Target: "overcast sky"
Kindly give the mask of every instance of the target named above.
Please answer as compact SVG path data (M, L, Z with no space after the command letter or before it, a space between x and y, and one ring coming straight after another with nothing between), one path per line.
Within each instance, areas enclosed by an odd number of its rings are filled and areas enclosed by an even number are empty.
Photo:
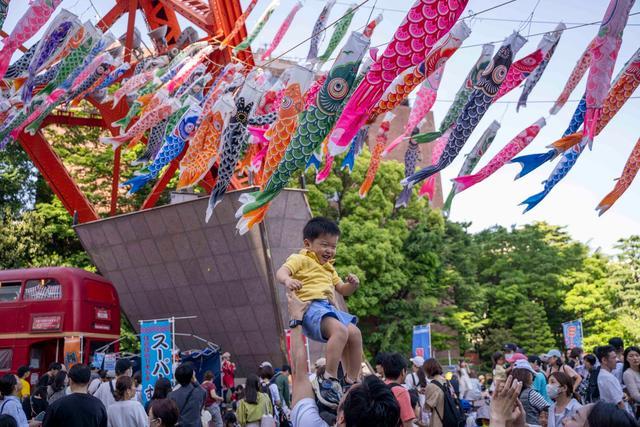
M513 180L520 167L508 164L488 179L458 195L453 202L451 218L456 221L472 222L471 231L478 231L496 224L508 226L542 220L567 227L572 236L606 252L613 253L612 247L619 238L640 233L640 177L607 213L598 218L595 208L601 199L611 190L640 134L640 99L630 99L595 141L593 151L585 151L569 175L533 210L523 215L519 202L542 190L542 182L551 172L555 163L548 163L533 173L517 181ZM482 14L470 22L472 33L463 46L448 62L433 111L438 125L446 112L451 101L480 52L480 47L464 47L499 40L521 27L523 35L552 30L560 20L569 26L601 20L609 1L602 0L532 1L518 0L509 4ZM546 117L548 123L523 154L545 151L545 147L562 135L577 103L569 102L557 115L549 116L548 111L562 89L576 61L598 30L597 24L565 31L553 57L540 81L530 96L528 107L516 113L515 104L497 103L490 108L472 135L462 154L467 153L484 129L495 119L502 125L490 150L480 162L480 168L518 133L541 117ZM357 11L351 26L352 31L365 25L375 4L374 16L382 12L384 19L374 33L372 46L388 42L414 0L370 0ZM287 35L273 55L280 55L310 36L313 25L325 0L306 0ZM614 75L640 45L640 14L629 18ZM253 45L256 49L268 44L296 0L281 0L280 5ZM96 13L87 0L63 0L62 7L95 23ZM26 8L26 2L12 1L3 29L9 33ZM465 13L477 12L505 2L497 0L470 0ZM443 172L444 192L448 193L451 178L455 177L463 160L462 155ZM345 13L350 1L338 0L331 13L330 23ZM247 23L249 30L271 0L260 0ZM541 36L531 36L516 58L528 55L537 45ZM309 46L307 42L298 48L286 53L286 57L305 57ZM100 14L105 14L114 3L110 0L93 1ZM126 15L112 28L117 37L126 29ZM584 91L586 76L571 96L571 100L578 100ZM517 101L522 89L514 89L503 101ZM537 2L533 21L542 21L524 25ZM640 5L636 4L631 13L640 12ZM240 0L244 8L250 0ZM136 22L140 28L143 22L139 18ZM25 45L31 45L37 36Z

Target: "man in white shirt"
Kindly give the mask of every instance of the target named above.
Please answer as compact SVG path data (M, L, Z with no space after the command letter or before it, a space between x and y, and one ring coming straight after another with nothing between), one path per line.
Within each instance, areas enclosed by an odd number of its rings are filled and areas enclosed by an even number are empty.
M116 378L106 382L101 383L93 395L103 403L107 410L111 404L115 403L114 392L117 379L121 376L132 376L132 365L129 359L117 359L115 370Z
M615 404L622 409L624 409L623 393L622 388L618 380L612 373L616 368L617 358L616 352L613 346L608 345L597 348L596 355L601 365L601 367L597 381L600 399L606 402Z
M343 396L338 408L336 426L341 427L348 425L375 425L381 427L397 427L400 416L400 408L390 388L374 375L368 375L362 382L352 385ZM307 365L306 349L303 343L301 321L305 311L309 303L300 301L293 293L288 292L291 335L291 351L293 374L293 391L291 419L293 427L328 427L327 423L321 418L311 383L306 375Z

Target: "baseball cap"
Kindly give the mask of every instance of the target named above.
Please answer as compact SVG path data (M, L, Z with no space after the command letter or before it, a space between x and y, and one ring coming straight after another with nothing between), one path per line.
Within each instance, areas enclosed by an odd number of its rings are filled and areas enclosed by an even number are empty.
M323 357L320 358L315 361L314 367L318 368L326 366L326 359Z
M421 356L416 356L410 359L410 360L415 366L419 368L423 366L425 361L423 357Z
M514 353L517 349L517 347L515 344L511 343L507 343L503 346L503 350L506 351L514 351Z
M262 362L259 366L261 368L263 368L268 367L273 368L272 364L270 362L266 361Z
M547 358L555 357L559 358L561 357L561 353L560 351L556 349L551 349L546 355Z
M506 357L507 362L512 363L513 363L519 360L527 360L527 358L524 354L520 353L514 353L514 354L507 358Z
M536 373L527 360L516 360L513 367L515 369L525 369L531 372L534 376L535 378Z

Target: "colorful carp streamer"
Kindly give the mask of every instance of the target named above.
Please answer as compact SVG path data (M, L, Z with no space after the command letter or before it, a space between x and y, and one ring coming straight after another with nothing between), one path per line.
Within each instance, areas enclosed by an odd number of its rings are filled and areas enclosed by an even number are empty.
M538 48L534 52L515 62L511 65L507 74L497 94L493 99L494 103L500 98L515 88L530 75L533 70L535 70L542 61L546 52Z
M13 53L24 43L43 27L53 12L61 2L63 0L32 0L28 9L18 22L9 36L3 40L3 47L0 51L0 78L4 77L9 65Z
M596 39L592 40L576 63L560 95L550 110L550 114L554 115L559 112L568 100L571 94L589 68L593 58L592 52L592 48Z
M57 52L64 44L73 27L80 24L74 15L64 10L53 20L47 29L40 42L32 60L29 64L27 78L23 84L21 97L24 104L28 105L31 101L35 84L35 78L37 73L47 65L55 56Z
M440 125L438 132L431 136L432 140L440 137L455 121L468 101L473 89L477 83L481 72L484 70L491 60L495 47L491 44L486 44L482 46L481 54L472 68L469 72L465 80L455 96L453 101Z
M340 167L342 170L346 169L348 173L352 173L355 166L355 161L362 151L368 139L370 126L366 125L359 130L351 144L350 148L342 163Z
M330 154L335 156L347 150L350 142L359 129L366 121L371 111L380 99L386 89L392 82L396 76L405 70L422 62L427 54L437 41L448 33L462 13L467 4L467 0L417 0L409 11L406 17L396 31L393 38L382 55L378 56L367 74L350 99L330 136L328 147Z
M549 44L551 45L540 64L526 79L523 90L516 107L517 113L521 107L525 107L530 94L539 81L552 57L559 42L562 34L566 26L564 23L559 23L553 32L544 35L538 46L538 49L542 49L544 45Z
M397 138L388 145L382 153L383 157L387 155L405 139L416 127L420 121L422 121L433 106L437 97L437 93L444 70L444 64L433 75L426 79L418 92L415 102L403 131Z
M431 165L436 165L441 157L449 137L451 133L451 129L449 129L439 138L435 142L431 152ZM435 196L436 183L440 173L438 172L425 180L418 193L420 197L427 196L429 201L433 201Z
M387 112L380 124L376 137L376 141L372 151L369 165L363 182L359 190L359 196L362 198L366 197L373 183L381 161L381 154L388 141L388 134L391 122L394 118L395 114L391 112Z
M299 124L286 151L282 160L272 175L262 191L241 195L242 205L235 215L239 220L237 227L240 233L244 234L255 224L263 220L270 203L288 183L294 172L303 169L316 149L330 132L337 119L337 114L340 110L346 97L349 93L361 61L370 44L370 39L362 34L352 33L336 59L323 86L317 94L315 103L299 115Z
M333 53L347 33L349 27L355 15L355 4L351 4L348 8L346 12L335 25L333 33L326 48L324 53L317 58L317 61L322 64L328 61Z
M268 142L268 149L265 156L264 164L260 178L260 183L263 187L268 181L282 160L288 146L297 127L299 114L304 110L304 99L303 95L313 79L313 72L307 68L299 67L295 67L291 72L290 80L284 91L284 94L278 114L278 119L267 130L264 135Z
M448 34L437 42L429 52L423 62L414 67L408 69L398 75L387 89L372 111L372 115L376 115L388 111L392 110L408 97L413 90L428 77L432 75L437 69L443 67L451 56L455 53L462 43L471 33L470 29L463 21L459 21L451 30Z
M216 206L221 202L224 195L231 180L242 150L248 137L246 130L248 122L248 118L254 105L252 102L245 102L244 96L239 96L236 102L236 112L232 115L227 127L223 130L222 139L222 149L220 156L218 175L215 186L211 192L207 209L205 222L208 222Z
M155 157L152 163L141 171L139 175L121 184L120 187L130 186L129 194L132 194L140 190L144 185L157 176L162 169L181 154L187 141L195 130L196 123L202 112L196 100L192 99L187 103L187 107L175 128L166 131L164 143Z
M405 178L411 175L415 172L416 166L420 158L420 151L418 143L410 138L408 141L407 147L404 158L405 168ZM410 201L412 193L412 187L404 187L397 199L396 198L395 208L407 207ZM419 126L412 131L412 136L418 134L419 130Z
M639 139L633 149L626 163L621 176L618 178L613 190L605 196L596 208L600 216L606 212L624 193L632 183L636 176L640 167L640 139Z
M507 163L516 155L528 146L538 134L541 129L546 125L546 119L542 118L521 132L502 149L482 168L476 174L456 177L452 180L455 182L456 192L460 192L482 181L490 176Z
M592 60L587 79L586 100L587 109L584 120L584 134L590 146L594 138L599 116L602 110L603 103L611 86L611 78L622 40L622 35L628 19L631 8L636 0L611 0L603 18L598 34L595 38L592 48Z
M318 49L320 41L324 38L326 24L332 9L335 4L335 0L328 0L325 4L319 15L313 28L311 38L309 51L307 55L307 60L312 61L316 59L318 55Z
M262 30L272 15L275 10L279 5L279 0L273 0L268 6L258 20L250 34L239 44L233 48L233 53L235 54L248 48Z
M0 29L1 29L3 25L7 15L8 11L9 0L0 0Z
M460 115L456 120L446 146L437 164L429 166L403 180L403 185L412 186L445 168L456 158L471 134L492 103L494 97L498 92L508 72L513 57L527 40L515 32L507 38L490 63L481 74L475 87Z
M556 158L560 153L560 151L554 148L545 153L534 154L521 156L513 159L510 163L519 163L522 168L520 172L516 175L515 179L518 179L526 175L536 169L543 164ZM563 134L563 137L573 134L579 130L583 122L586 110L586 100L584 96L578 104L570 121L569 125Z
M501 126L500 123L494 120L485 130L472 149L466 156L463 164L457 176L461 176L470 175L481 159L488 150L495 138ZM456 186L453 185L444 203L443 210L448 215L450 212L452 201L457 193ZM432 178L431 176L427 181Z
M180 171L177 189L188 188L192 187L198 184L210 170L216 160L221 134L227 120L236 108L231 95L227 94L220 98L210 111L206 113L190 142L186 152L179 165Z
M640 84L640 49L638 49L615 81L606 98L595 130L596 136L601 132L629 98ZM588 144L589 138L584 136L582 132L577 132L562 138L552 144L558 152L563 152L562 157L544 184L543 191L526 199L522 204L527 205L524 212L529 211L543 200L546 196L568 173L577 161L580 155Z
M296 1L296 3L291 10L281 25L269 46L262 55L261 58L262 61L266 60L271 54L278 46L281 42L285 35L289 29L292 22L295 16L302 7L302 3Z
M259 0L251 0L241 15L235 20L234 26L232 30L225 38L220 44L219 49L222 50L228 46L236 36L244 27L244 25L248 17L255 7L258 1Z

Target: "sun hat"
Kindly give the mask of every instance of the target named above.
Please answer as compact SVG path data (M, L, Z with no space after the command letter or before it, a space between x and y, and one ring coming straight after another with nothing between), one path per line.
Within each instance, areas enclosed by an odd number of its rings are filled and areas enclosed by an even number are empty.
M547 358L555 357L559 358L561 357L561 353L560 351L556 349L552 349L546 354Z
M415 366L419 368L423 366L425 361L423 357L421 356L416 356L410 359L410 360Z
M535 378L536 372L531 366L530 363L526 360L517 360L514 364L513 368L516 369L524 369L530 371L534 376Z

